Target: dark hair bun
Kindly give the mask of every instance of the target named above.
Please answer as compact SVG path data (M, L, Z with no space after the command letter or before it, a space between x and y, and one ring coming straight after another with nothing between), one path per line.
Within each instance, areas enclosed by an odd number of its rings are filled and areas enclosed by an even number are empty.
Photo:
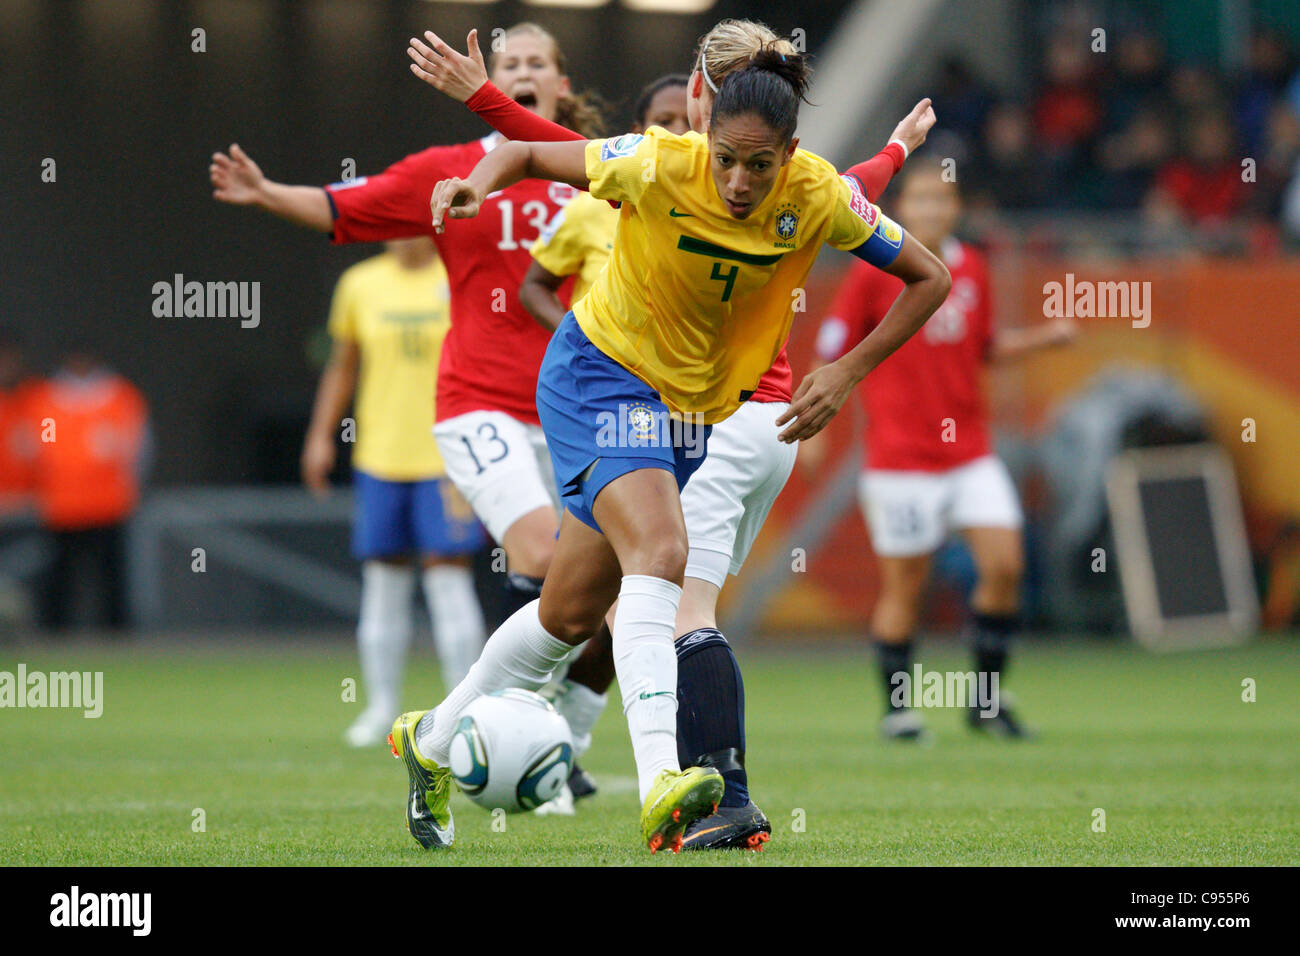
M769 43L755 53L750 62L750 67L774 73L789 83L798 98L806 102L806 95L812 74L806 56L799 53L782 53Z

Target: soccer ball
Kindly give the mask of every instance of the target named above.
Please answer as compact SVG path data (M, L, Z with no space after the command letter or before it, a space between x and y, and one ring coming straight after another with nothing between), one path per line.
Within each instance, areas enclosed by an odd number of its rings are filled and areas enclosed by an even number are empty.
M477 698L466 708L458 724L450 748L450 770L459 787L471 801L488 810L503 809L506 813L528 812L556 797L568 779L572 764L572 745L569 725L546 699L529 690L507 689Z

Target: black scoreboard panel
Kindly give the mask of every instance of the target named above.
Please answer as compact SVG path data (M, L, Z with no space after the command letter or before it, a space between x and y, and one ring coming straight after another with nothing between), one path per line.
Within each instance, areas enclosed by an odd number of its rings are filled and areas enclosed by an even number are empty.
M1258 624L1258 600L1232 461L1223 448L1209 443L1124 450L1108 464L1106 492L1130 628L1137 640L1156 650L1227 645L1249 638Z
M1139 477L1138 490L1143 521L1155 578L1157 596L1162 617L1171 618L1228 613L1229 606L1219 554L1215 539L1209 488L1204 474L1174 478Z

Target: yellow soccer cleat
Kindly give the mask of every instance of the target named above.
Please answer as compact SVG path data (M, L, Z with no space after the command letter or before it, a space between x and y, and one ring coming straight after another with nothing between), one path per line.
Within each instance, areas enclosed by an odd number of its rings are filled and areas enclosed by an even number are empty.
M449 769L441 767L421 754L416 747L414 737L416 726L427 711L402 713L394 722L388 740L394 756L403 760L407 769L410 783L406 811L408 832L425 849L450 846L454 839L454 824L449 806L451 787L451 775Z
M641 816L642 837L653 854L666 845L675 853L681 850L684 830L694 821L715 812L725 789L724 779L716 769L696 766L679 771L663 770L655 779L643 805Z

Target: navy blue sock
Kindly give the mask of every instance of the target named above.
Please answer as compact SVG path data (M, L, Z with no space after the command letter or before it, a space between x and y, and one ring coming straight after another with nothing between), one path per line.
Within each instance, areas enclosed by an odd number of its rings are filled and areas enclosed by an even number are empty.
M539 597L544 579L532 577L510 571L506 576L504 591L503 610L506 620L517 611Z
M911 678L914 641L911 637L902 642L888 642L875 638L883 689L886 702L886 711L905 709L910 705L910 696L902 698L901 705L895 702L895 694L898 688L894 681L894 675L901 672Z
M972 616L971 629L973 647L977 672L1003 674L1006 668L1012 636L1017 626L1017 614L994 615L975 612Z
M681 766L713 765L724 777L727 786L719 806L742 807L749 803L748 781L744 765L745 747L744 724L744 685L739 665L723 634L715 628L701 628L679 637L675 643L678 660L677 695L677 742Z

